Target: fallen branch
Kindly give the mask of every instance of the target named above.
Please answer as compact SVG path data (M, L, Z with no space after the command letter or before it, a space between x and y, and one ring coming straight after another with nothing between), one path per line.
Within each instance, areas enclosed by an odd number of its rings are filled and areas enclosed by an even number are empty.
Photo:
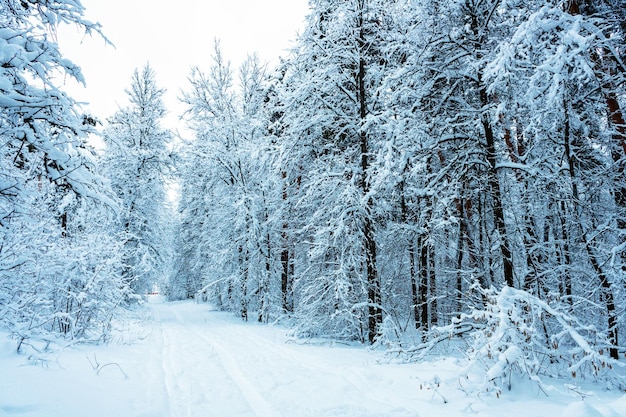
M108 366L112 366L117 367L124 377L124 379L128 380L129 379L128 375L127 375L119 364L115 362L111 362L104 364L100 365L95 354L94 355L94 359L92 363L91 359L87 356L86 357L90 364L96 373L96 375L99 375L102 370L103 369Z

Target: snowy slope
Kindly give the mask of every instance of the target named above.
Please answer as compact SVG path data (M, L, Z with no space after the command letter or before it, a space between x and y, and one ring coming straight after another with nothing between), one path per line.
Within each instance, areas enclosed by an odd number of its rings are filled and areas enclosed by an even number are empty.
M468 396L460 388L464 383L457 377L460 366L452 359L423 364L389 364L381 353L357 347L337 346L318 346L289 340L284 330L276 327L244 323L228 314L209 310L206 306L186 302L154 304L149 306L154 319L149 328L138 326L126 330L137 340L130 344L117 343L99 347L87 346L74 347L49 356L45 362L32 360L14 353L14 344L3 335L0 344L0 416L95 417L99 416L192 417L210 416L265 417L356 417L505 416L522 415L526 417L611 417L626 416L626 396L620 393L608 393L589 385L579 388L593 395L583 400L563 383L555 382L547 397L531 385L522 385L498 399L490 396Z

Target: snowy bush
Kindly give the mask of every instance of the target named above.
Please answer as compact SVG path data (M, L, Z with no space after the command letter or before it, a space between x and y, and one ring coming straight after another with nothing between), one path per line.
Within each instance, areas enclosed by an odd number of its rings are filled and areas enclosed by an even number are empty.
M554 306L525 291L505 287L499 291L493 289L481 290L486 300L485 309L476 309L471 314L461 317L456 325L468 321L483 325L472 334L472 346L468 352L469 368L477 367L483 371L485 388L493 389L497 394L504 387L511 390L511 378L513 374L524 375L540 383L540 376L567 376L609 381L622 387L625 381L618 381L610 371L621 364L608 356L609 345L607 335L600 332L592 325L585 324L568 312L559 303Z
M360 295L349 278L342 274L343 271L331 271L326 274L319 274L319 276L296 280L295 290L301 294L296 314L296 325L293 332L299 337L327 337L345 340L358 340L362 342L366 340L366 325L365 304L358 301Z
M105 212L97 212L97 205L85 199L65 200L64 214L71 220L65 230L56 223L54 211L49 208L56 200L41 199L38 204L32 203L30 217L15 222L11 231L4 229L2 237L5 244L0 250L0 326L9 330L19 343L34 339L50 339L61 335L64 339L103 340L108 338L111 319L121 305L125 304L131 295L128 283L124 282L118 272L119 260L119 243L114 236L108 233ZM25 241L22 236L30 236Z
M466 352L467 364L463 371L464 377L470 379L477 373L483 380L478 385L481 391L500 394L504 388L510 391L514 378L525 377L541 386L543 377L558 377L587 378L605 382L611 387L624 387L626 382L612 371L615 366L624 366L608 356L609 345L607 335L597 330L595 326L585 324L571 314L560 303L553 306L526 291L505 287L498 291L493 288L485 289L476 286L472 289L479 293L484 301L484 307L478 308L453 320L452 324L434 329L425 343L403 352L411 355L411 359L422 359L443 341L458 337L467 338L469 347Z

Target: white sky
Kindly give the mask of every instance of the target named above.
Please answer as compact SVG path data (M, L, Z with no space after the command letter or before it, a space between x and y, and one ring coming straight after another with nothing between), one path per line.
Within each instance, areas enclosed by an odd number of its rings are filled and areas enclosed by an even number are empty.
M220 39L224 57L230 61L235 70L248 54L257 52L262 60L275 64L280 56L287 56L287 50L304 27L304 19L308 11L308 0L179 0L173 1L137 0L82 0L88 20L101 23L105 34L116 47L106 46L103 40L95 36L82 39L74 27L60 29L58 39L65 56L81 67L87 83L87 88L68 82L65 88L76 100L90 102L86 109L103 121L118 109L128 104L125 89L129 87L133 71L149 62L156 73L158 86L167 89L166 101L170 114L165 123L167 127L175 127L177 118L183 109L177 100L181 89L188 89L187 78L193 65L208 71L214 38Z

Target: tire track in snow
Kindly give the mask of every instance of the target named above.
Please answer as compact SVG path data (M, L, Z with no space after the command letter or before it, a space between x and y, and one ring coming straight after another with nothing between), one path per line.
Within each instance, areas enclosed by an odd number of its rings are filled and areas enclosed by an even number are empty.
M362 373L349 366L338 368L328 363L323 359L309 352L299 351L297 346L289 346L254 332L255 327L245 325L233 326L232 322L223 319L217 312L211 320L221 324L220 328L236 333L239 339L247 341L249 346L254 346L255 357L271 363L279 363L283 366L292 369L294 374L303 375L308 374L314 379L322 376L334 385L338 385L348 388L345 394L361 398L371 404L376 403L382 408L396 411L403 415L410 412L387 400L384 395L377 391Z
M169 318L160 310L161 358L161 364L163 375L163 382L167 397L167 407L169 411L168 417L194 417L205 416L207 407L211 404L208 394L213 391L209 385L210 379L209 374L202 374L196 365L199 358L206 357L205 352L196 344L188 344L187 342L194 339L195 335L189 332L187 328L180 323L177 317L175 324L171 323L175 311L168 307Z
M213 350L217 356L220 365L239 390L241 394L252 410L257 417L280 417L281 415L268 403L254 386L245 376L233 357L228 353L227 349L217 342L215 338L211 338L196 329L196 327L185 320L175 308L167 307L181 327L190 332L197 338L204 340Z
M161 365L164 377L163 382L165 387L167 398L167 404L170 417L188 417L192 416L187 399L188 396L183 386L181 386L181 378L177 371L173 365L176 361L173 345L175 338L170 337L170 333L171 329L164 329L164 325L168 319L161 314L159 318L160 322L159 326L161 335L162 349Z
M225 348L213 341L209 341L217 352L220 358L222 366L235 382L250 405L258 417L280 417L280 414L275 410L269 404L254 387L250 381L245 377L231 355L227 352Z
M217 416L260 417L299 416L306 417L415 417L413 397L399 398L393 387L398 384L391 379L389 388L369 379L378 377L378 371L370 372L369 359L358 350L291 345L285 343L285 339L280 330L268 327L242 323L227 313L208 311L206 307L188 303L177 303L159 307L164 320L168 320L167 329L171 338L181 339L175 344L188 349L178 353L194 359L203 370L204 381L211 388L217 389L220 393L208 396L211 406L202 413L188 414L195 417ZM240 407L238 412L230 408L223 408L224 412L218 412L214 407L221 406ZM174 369L180 369L180 363L174 363ZM360 359L354 361L353 352Z
M349 368L336 368L317 360L303 361L296 356L291 350L271 341L257 335L250 334L249 332L241 332L243 337L271 352L277 356L287 359L298 366L318 374L330 375L337 380L342 380L352 387L356 393L370 401L374 401L384 406L393 408L394 404L381 398L381 397L363 375ZM314 367L311 363L315 363Z
M173 417L178 415L177 410L174 409L175 396L176 388L173 384L177 379L173 376L174 372L171 368L171 362L169 359L171 356L171 348L170 343L163 329L162 319L159 325L159 329L161 336L162 349L161 364L163 375L163 380L167 398L166 402L171 416Z

